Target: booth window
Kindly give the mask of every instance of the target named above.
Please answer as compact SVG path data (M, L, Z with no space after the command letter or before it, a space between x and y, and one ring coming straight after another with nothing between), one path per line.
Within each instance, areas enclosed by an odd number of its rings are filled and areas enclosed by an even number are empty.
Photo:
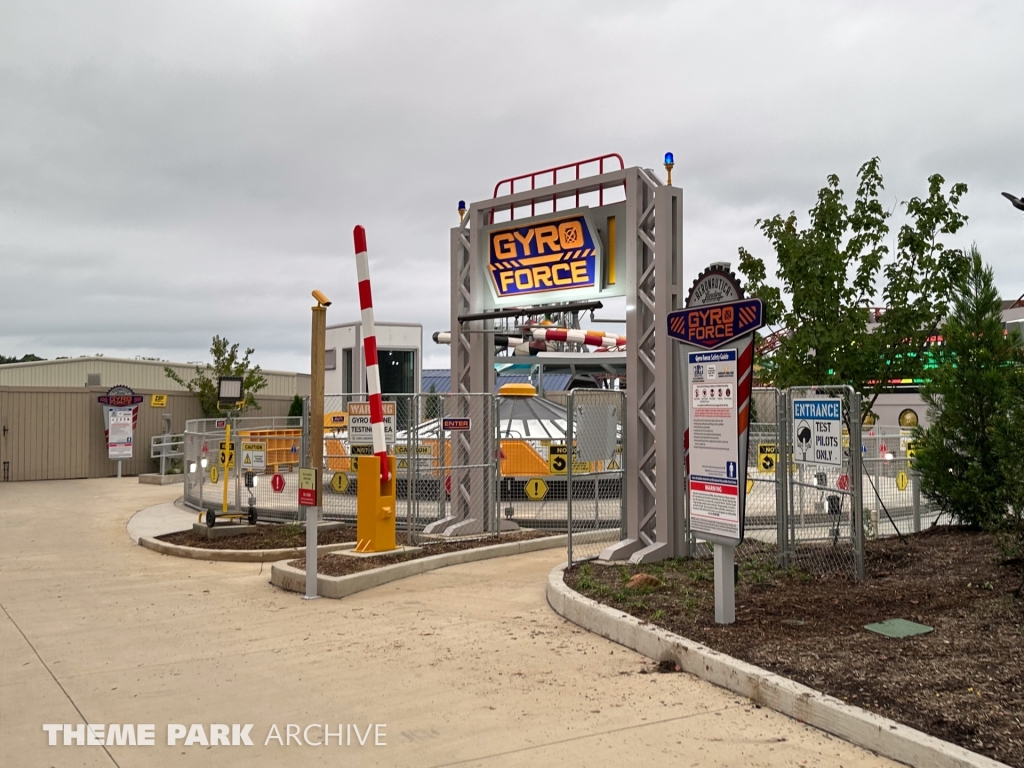
M353 380L353 348L343 348L342 361L343 392L349 394L353 392L352 386Z

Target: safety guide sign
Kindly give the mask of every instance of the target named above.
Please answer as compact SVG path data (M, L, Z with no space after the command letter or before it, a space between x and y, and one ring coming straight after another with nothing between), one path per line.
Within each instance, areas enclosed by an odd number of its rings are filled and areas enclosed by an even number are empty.
M842 466L843 461L842 434L842 401L834 398L813 398L811 399L794 399L793 406L794 461L799 464Z
M734 348L711 352L692 352L688 354L688 412L689 420L690 516L692 530L696 533L706 533L741 541L740 493L738 469L739 451L737 412L737 352Z

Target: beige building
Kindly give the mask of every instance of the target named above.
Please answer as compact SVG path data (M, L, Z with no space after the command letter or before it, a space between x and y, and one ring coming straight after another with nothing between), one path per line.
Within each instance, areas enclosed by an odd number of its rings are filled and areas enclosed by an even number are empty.
M117 385L157 392L187 391L166 376L163 368L170 367L186 382L195 374L196 364L92 356L0 365L0 386L29 387L102 387L106 389ZM309 395L309 374L263 370L269 385L261 392L261 396L292 397L296 394Z
M150 458L150 446L153 435L183 432L186 420L203 417L197 398L165 376L164 365L171 367L186 381L194 375L196 365L98 357L0 365L0 482L43 479L63 479L116 476L118 462L108 459L103 408L97 399L113 387L123 384L141 396L133 438L133 457L122 462L122 474L133 475L156 471L158 463ZM309 375L289 372L263 371L269 385L259 393L260 416L286 416L294 396L309 394ZM154 403L153 394L167 395L163 407Z

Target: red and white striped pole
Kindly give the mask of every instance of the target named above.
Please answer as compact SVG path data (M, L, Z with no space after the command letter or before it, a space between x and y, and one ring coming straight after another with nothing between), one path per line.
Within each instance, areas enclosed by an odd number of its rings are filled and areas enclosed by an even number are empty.
M386 448L378 359L373 312L365 229L360 224L353 228L363 339L373 445L373 451L380 461L381 483L387 482L390 477L388 458Z

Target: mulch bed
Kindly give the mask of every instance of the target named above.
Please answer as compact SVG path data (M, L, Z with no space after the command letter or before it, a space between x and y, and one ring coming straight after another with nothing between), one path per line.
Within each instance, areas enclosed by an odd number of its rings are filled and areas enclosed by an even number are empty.
M725 653L963 747L1020 768L1024 768L1024 599L1016 593L1024 575L1024 563L1003 561L989 535L942 526L901 540L894 538L867 542L865 580L859 583L843 577L815 577L803 572L778 570L768 556L741 561L736 600L737 622L726 627L714 624L713 565L707 560L674 560L640 566L583 564L566 571L565 583L582 594ZM863 629L864 625L898 617L933 627L933 633L893 640ZM662 581L661 585L626 589L626 582L637 573L647 573Z
M374 569L389 565L439 554L547 537L555 535L549 532L522 530L500 535L500 537L486 536L478 538L447 541L436 541L419 545L423 548L418 552L362 558L332 554L319 555L317 563L318 574L329 576L342 576ZM307 561L303 558L287 563L304 571Z
M172 544L212 550L263 550L306 546L306 534L304 526L267 524L258 526L254 532L213 539L209 539L190 530L162 535L155 538ZM354 526L324 530L319 530L317 534L318 545L352 542L356 540L356 530Z

